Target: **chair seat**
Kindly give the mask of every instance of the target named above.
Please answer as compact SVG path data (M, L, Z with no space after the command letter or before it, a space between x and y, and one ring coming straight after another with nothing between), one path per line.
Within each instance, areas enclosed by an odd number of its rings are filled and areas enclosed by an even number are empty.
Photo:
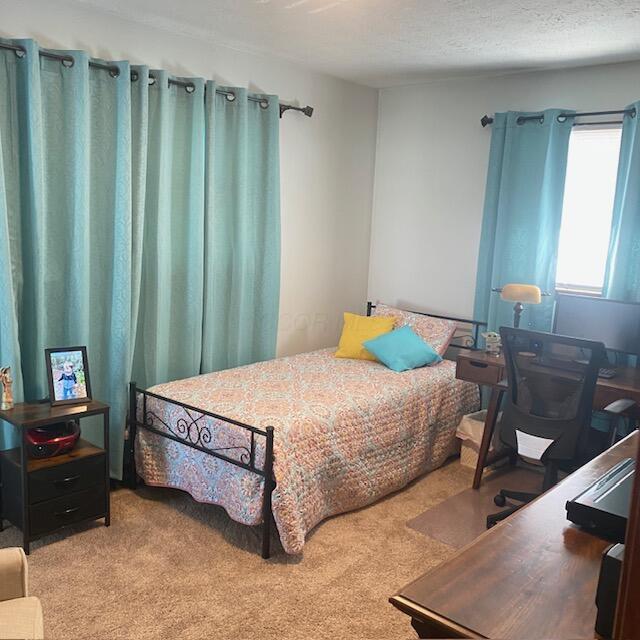
M4 640L9 639L41 639L44 637L43 632L43 617L41 605L39 599L35 597L23 597L0 602L0 639Z

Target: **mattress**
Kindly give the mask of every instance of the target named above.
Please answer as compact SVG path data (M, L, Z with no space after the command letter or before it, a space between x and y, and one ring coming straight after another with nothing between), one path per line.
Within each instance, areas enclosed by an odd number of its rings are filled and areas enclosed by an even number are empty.
M400 488L422 474L438 467L454 452L456 427L462 415L479 409L478 386L455 379L455 363L444 361L432 367L397 373L376 362L334 358L334 349L324 349L154 386L150 392L258 427L274 426L274 473L277 485L273 494L273 514L282 545L287 554L301 554L307 533L325 518L365 506ZM189 493L196 501L221 505L234 520L251 526L261 523L263 479L254 473L143 429L137 429L136 470L148 485L179 488ZM213 435L207 447L224 447L228 456L239 459L247 453L249 433L236 426L206 417L192 426ZM161 430L182 420L183 427L195 417L164 400L147 397L147 413L154 416L154 425ZM258 438L256 455L259 467L264 456L264 438Z

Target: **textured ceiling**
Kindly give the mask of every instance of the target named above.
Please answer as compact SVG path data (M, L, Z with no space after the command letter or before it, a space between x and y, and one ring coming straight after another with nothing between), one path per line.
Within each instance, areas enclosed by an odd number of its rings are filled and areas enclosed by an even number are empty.
M463 75L591 64L640 58L640 0L181 0L74 0L133 20L247 51L273 54L326 73L363 84L382 87Z

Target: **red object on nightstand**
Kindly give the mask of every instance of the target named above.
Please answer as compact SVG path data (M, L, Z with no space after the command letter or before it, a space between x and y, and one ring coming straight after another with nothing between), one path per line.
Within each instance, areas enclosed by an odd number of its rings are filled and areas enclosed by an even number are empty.
M78 442L80 435L80 429L79 422L75 420L66 421L57 424L32 428L27 431L26 438L28 451L30 458L43 458L57 456L68 452L72 450Z

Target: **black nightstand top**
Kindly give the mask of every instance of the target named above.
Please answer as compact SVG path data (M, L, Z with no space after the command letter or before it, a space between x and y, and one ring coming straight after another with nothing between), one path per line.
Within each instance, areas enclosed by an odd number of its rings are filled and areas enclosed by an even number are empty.
M76 405L66 405L52 406L48 402L36 403L17 403L11 410L0 410L0 419L8 422L19 428L29 429L35 427L43 426L71 418L78 418L106 413L109 409L109 405L93 400L89 402Z

